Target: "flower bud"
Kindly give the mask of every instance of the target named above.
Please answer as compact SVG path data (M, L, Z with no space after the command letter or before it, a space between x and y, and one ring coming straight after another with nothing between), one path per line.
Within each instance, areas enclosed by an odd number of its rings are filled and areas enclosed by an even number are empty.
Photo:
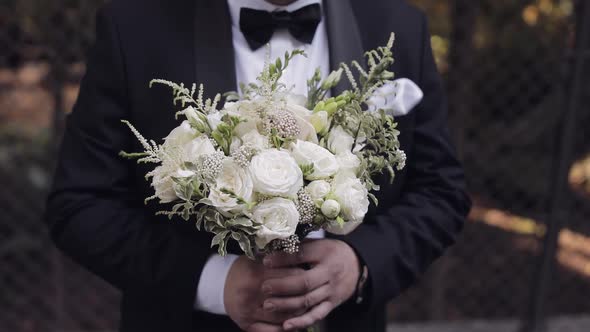
M310 121L317 133L322 133L328 126L328 113L325 111L320 111L316 113L315 113L310 117Z
M323 101L321 101L315 106L314 111L314 112L318 112L324 110L325 106L325 102Z
M322 82L321 88L324 90L328 90L332 88L338 84L341 79L341 78L343 72L342 68L339 69L330 73L326 79Z
M333 115L337 110L339 106L338 106L337 102L331 102L325 106L325 110L329 115Z
M323 203L323 199L330 193L331 187L330 183L326 181L322 180L316 180L309 183L306 189L312 200L319 206Z
M321 207L321 211L327 218L332 219L336 219L340 212L340 205L337 201L330 199L324 202Z

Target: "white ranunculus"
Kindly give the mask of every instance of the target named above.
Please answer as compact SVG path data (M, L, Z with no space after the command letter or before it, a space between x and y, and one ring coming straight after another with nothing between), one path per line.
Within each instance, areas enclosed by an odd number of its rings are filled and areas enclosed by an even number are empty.
M323 215L330 219L336 219L338 216L340 212L341 208L340 204L337 201L330 199L324 202L321 207L321 211Z
M159 166L154 169L153 173L152 182L152 186L155 190L155 194L159 199L160 203L169 203L178 199L174 189L174 182L171 177L169 172L167 172L164 166Z
M328 195L331 190L331 186L329 182L322 180L313 181L307 185L306 190L307 192L315 203L320 203Z
M188 142L181 146L182 150L182 160L186 162L196 162L200 156L215 153L216 150L211 141L206 135L202 135Z
M220 123L222 123L222 118L223 114L220 112L218 111L207 114L207 118L208 124L211 129L214 130L217 128Z
M243 145L247 145L253 148L260 150L268 149L269 147L269 142L268 137L265 136L260 134L257 130L252 130L241 137Z
M181 123L181 125L173 129L165 139L164 145L167 147L180 147L194 139L199 133L195 129L191 127L189 121L186 120Z
M236 162L229 158L224 161L222 169L215 181L215 185L210 189L209 199L212 205L216 207L220 212L224 213L237 214L243 211L245 207L243 204L239 204L237 199L231 195L222 192L222 190L228 190L247 202L251 201L253 193L253 184L252 179L248 171L239 166Z
M336 159L339 165L341 171L348 171L357 174L359 168L361 164L361 161L358 156L351 152L347 150L347 151L340 153L336 155Z
M291 144L291 154L298 164L302 166L313 164L314 168L312 174L307 176L307 180L315 180L328 178L335 174L339 169L338 163L334 155L326 149L316 144L305 141L297 140Z
M274 196L295 197L297 193L303 186L303 177L302 172L297 163L288 152L275 149L269 149L256 154L252 159L249 168L254 184L254 190L259 193Z
M311 123L316 131L316 132L320 133L325 130L329 126L328 113L325 111L320 111L311 115L310 120Z
M334 234L344 235L353 231L357 226L361 224L368 211L369 205L368 191L361 181L351 173L347 172L341 172L336 175L332 183L333 193L336 200L340 203L341 209L341 215L345 221L344 228L333 221L325 230Z
M299 213L293 201L282 198L274 198L262 202L255 207L252 214L252 219L261 225L260 229L256 233L256 245L262 250L267 244L276 239L286 239L295 233L300 217Z
M354 143L354 137L347 133L341 126L337 126L330 131L328 139L327 144L328 149L335 154L339 154L345 151L351 151Z

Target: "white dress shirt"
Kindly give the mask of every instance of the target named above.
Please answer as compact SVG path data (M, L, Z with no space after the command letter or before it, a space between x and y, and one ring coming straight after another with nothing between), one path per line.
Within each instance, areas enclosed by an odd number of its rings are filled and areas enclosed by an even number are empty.
M245 7L260 10L272 11L281 10L292 12L311 4L317 3L321 4L321 0L298 0L287 6L280 6L269 3L264 0L227 0L231 17L233 46L234 50L236 78L238 84L253 82L263 69L268 50L272 61L279 57L283 57L286 51L300 49L305 51L308 57L298 56L293 59L281 78L281 82L291 89L292 93L303 95L307 94L307 81L313 74L316 68L320 68L323 78L330 73L328 38L324 18L318 25L312 44L306 44L297 40L285 29L275 31L269 43L270 49L263 47L252 51L241 31L239 21L241 8ZM225 315L224 294L225 281L230 268L238 256L229 254L226 256L212 255L205 265L200 277L194 306L196 310L204 311L215 314ZM324 238L323 230L308 235L313 238Z

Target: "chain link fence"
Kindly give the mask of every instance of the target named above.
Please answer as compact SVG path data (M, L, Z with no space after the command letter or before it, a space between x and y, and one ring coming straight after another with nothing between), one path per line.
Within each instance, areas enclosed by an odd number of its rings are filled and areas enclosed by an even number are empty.
M448 91L451 112L449 120L465 166L475 206L459 242L433 266L417 285L392 302L389 311L391 320L412 330L416 322L453 321L439 326L454 331L471 331L482 319L500 322L495 331L516 329L520 326L536 327L539 317L576 317L572 320L560 318L550 326L568 326L567 331L583 330L590 316L590 205L590 140L586 134L590 119L587 104L590 91L588 81L576 82L575 73L581 70L587 78L590 70L583 60L589 56L590 40L583 27L590 15L584 15L583 0L412 0L430 16L433 49ZM0 210L0 331L96 331L117 330L119 294L107 284L72 263L52 246L41 218L55 156L55 146L62 128L64 115L73 103L84 68L84 55L92 41L94 14L105 0L1 0L0 8ZM557 185L566 181L568 186L564 190Z

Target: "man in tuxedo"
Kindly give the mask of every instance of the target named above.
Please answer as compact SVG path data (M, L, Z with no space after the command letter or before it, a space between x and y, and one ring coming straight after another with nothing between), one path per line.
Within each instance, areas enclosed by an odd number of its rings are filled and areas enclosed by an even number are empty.
M121 331L281 331L303 328L322 320L325 331L385 331L385 304L410 285L454 240L470 207L464 184L464 176L450 141L446 120L446 102L433 59L425 15L402 0L166 0L114 0L97 15L97 36L74 110L68 118L54 183L48 202L46 218L56 244L79 263L123 291ZM162 138L176 125L169 90L146 87L153 77L184 83L203 82L210 94L236 89L237 83L253 81L263 65L268 43L272 58L294 48L306 50L307 58L296 58L283 78L288 85L297 84L296 92L305 93L305 81L317 67L325 74L343 61L362 60L362 51L384 45L391 31L396 33L392 71L417 83L424 93L424 99L411 113L398 118L401 145L408 155L407 166L391 183L382 180L378 207L372 206L363 224L349 235L336 237L321 233L303 244L298 255L277 254L266 258L262 264L237 255L219 256L209 246L212 235L194 230L194 225L155 216L158 204L142 204L152 191L144 177L148 168L118 157L118 152L141 150L120 119L128 119L147 137ZM332 91L337 94L347 87L343 83ZM304 265L312 267L306 271L297 267Z

